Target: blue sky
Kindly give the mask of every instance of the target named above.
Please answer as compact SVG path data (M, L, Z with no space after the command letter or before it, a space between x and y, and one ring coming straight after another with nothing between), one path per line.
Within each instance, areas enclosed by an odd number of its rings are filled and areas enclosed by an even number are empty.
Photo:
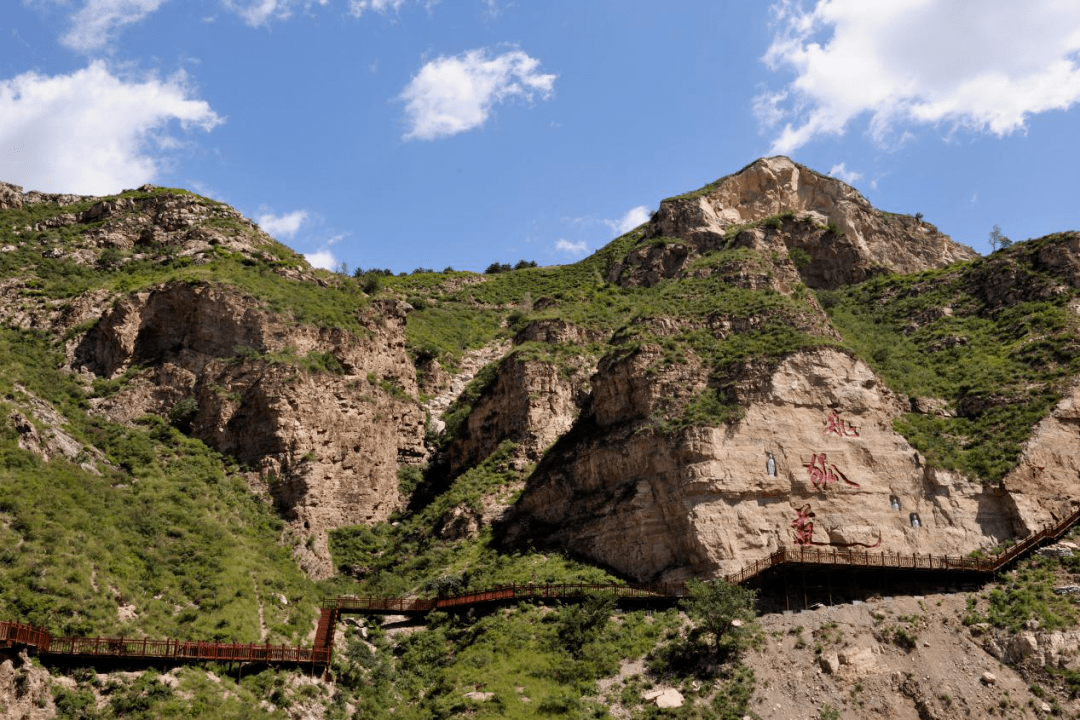
M491 263L528 259L547 264L575 261L642 219L665 197L701 186L764 155L781 154L852 183L880 209L922 214L955 239L987 253L989 232L996 223L1014 241L1078 227L1080 4L1050 0L980 0L976 6L951 0L821 0L762 2L726 0L9 0L0 11L0 179L38 190L106 194L147 183L185 187L230 203L318 265L410 270L420 267L481 270Z

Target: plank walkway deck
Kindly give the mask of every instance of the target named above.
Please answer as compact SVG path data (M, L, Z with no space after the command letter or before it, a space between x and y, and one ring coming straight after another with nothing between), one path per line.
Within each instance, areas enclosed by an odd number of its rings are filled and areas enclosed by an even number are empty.
M334 630L341 613L421 615L436 610L451 610L516 600L579 599L596 593L623 599L673 601L688 595L685 584L580 584L506 586L436 598L390 598L374 596L345 596L332 599L322 606L313 646L300 646L96 637L92 638L54 637L44 628L12 622L0 622L0 648L26 649L46 658L82 660L160 660L173 663L196 662L251 662L284 665L328 666L332 658ZM995 574L1045 542L1058 539L1080 520L1080 507L1064 519L1033 534L993 557L966 557L841 550L801 546L784 548L723 578L731 584L741 584L778 566L834 566Z

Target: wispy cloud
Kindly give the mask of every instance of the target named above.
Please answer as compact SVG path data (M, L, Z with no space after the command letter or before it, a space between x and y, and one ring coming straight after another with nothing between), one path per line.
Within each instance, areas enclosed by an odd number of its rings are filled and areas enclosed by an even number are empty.
M223 0L224 7L235 13L248 25L252 27L260 27L268 24L273 20L284 20L289 18L297 7L308 9L315 5L326 6L330 0Z
M829 175L837 178L848 184L853 184L862 179L863 175L856 171L847 169L845 163L839 163L832 166L829 172Z
M277 238L293 238L301 227L307 221L309 216L305 210L298 210L282 215L275 215L269 212L257 216L258 225L269 234Z
M67 75L47 76L29 72L0 82L0 146L21 148L5 165L5 179L30 187L59 192L106 194L152 181L172 149L180 143L168 130L175 122L184 131L195 129L209 131L223 121L206 102L193 97L183 72L166 79L125 80L111 73L103 61L95 61L86 68Z
M783 0L773 5L775 35L763 61L774 71L791 71L795 78L784 87L761 95L754 102L760 124L774 134L772 152L788 154L818 137L843 135L856 120L866 118L869 134L879 143L894 135L903 136L906 125L943 124L1001 136L1024 129L1028 115L1069 107L1080 99L1080 69L1076 60L1080 45L1080 4L1055 0L982 0L977 9L956 0L893 0L871 4L863 0L818 0L811 11L793 0Z
M359 17L368 11L374 11L385 15L392 12L396 13L400 10L401 6L405 4L405 0L350 0L349 7L350 14L354 16Z
M585 255L588 251L587 245L585 241L572 242L564 239L559 239L554 248L560 253L574 257L580 257Z
M638 206L631 209L620 218L604 220L605 224L612 228L618 235L622 235L636 228L649 220L649 209L644 206Z
M492 56L487 49L475 49L456 56L438 58L425 64L401 93L400 98L405 101L408 127L403 139L430 140L447 137L483 126L489 118L494 106L512 99L531 101L538 97L546 100L552 96L556 75L539 72L540 61L519 50Z
M59 39L63 45L79 52L92 53L100 50L112 42L123 27L138 22L158 9L167 0L88 0L81 9L72 16L70 29Z

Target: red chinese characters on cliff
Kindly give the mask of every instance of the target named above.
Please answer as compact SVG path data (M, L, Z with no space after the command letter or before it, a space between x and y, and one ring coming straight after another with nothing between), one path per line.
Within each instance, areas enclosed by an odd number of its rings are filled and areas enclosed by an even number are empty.
M830 412L823 430L823 435L835 435L841 437L859 437L859 432L857 427L841 419L838 413L835 410Z
M874 544L859 542L821 542L813 540L814 528L813 519L816 515L811 509L811 505L807 503L797 510L797 516L790 526L794 532L794 545L805 547L812 546L826 546L840 548L860 547L871 549L879 547L882 541L880 534Z
M811 505L808 503L798 510L798 515L791 525L794 530L794 541L796 545L805 546L813 545L813 532L814 530L812 518L816 516L811 510Z
M854 487L859 487L858 483L851 481L833 464L827 463L827 457L825 453L816 453L812 455L811 463L805 465L812 483L817 490L825 492L830 484L834 484L840 481Z

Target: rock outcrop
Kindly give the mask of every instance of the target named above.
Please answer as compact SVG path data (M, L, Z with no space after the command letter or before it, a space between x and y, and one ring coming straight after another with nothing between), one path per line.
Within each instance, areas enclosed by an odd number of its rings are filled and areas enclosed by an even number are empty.
M695 427L668 437L658 435L643 422L671 394L694 391L676 371L650 378L634 366L600 365L589 405L571 436L544 459L519 503L519 526L640 580L681 580L687 577L731 572L780 548L798 542L827 547L873 548L874 552L960 554L1015 534L1013 507L1005 493L926 466L918 454L891 426L905 407L863 363L840 351L824 349L793 354L764 376L746 378L737 391L746 414L730 427Z
M196 437L260 474L298 533L315 538L304 566L315 576L331 573L325 532L340 525L381 521L401 505L397 476L398 464L424 461L424 415L416 401L415 373L404 347L405 304L394 301L378 303L360 317L363 333L291 324L280 316L257 308L247 297L230 287L205 284L170 283L122 298L83 338L73 351L72 368L95 377L123 381L117 394L95 401L96 410L122 423L146 414L166 415Z
M974 251L956 243L917 216L897 215L876 210L853 188L836 179L815 172L782 156L758 160L739 172L721 179L697 192L663 201L645 233L650 238L680 238L696 252L691 253L685 245L662 254L655 251L628 259L628 264L651 267L644 273L673 278L694 255L730 246L734 235L744 226L763 226L774 231L788 251L798 251L801 278L812 288L829 288L859 282L876 273L886 271L909 273L978 257Z
M588 359L579 357L569 360L562 367L545 359L528 358L513 353L500 362L492 382L472 407L461 427L440 458L451 476L485 459L506 439L517 443L517 456L532 462L538 461L547 448L570 429L587 394L585 387L593 366Z
M1017 467L1005 477L1001 485L1009 494L1016 506L1022 535L1040 530L1044 525L1052 524L1072 513L1080 496L1080 383L1078 383L1034 429L1024 449Z

